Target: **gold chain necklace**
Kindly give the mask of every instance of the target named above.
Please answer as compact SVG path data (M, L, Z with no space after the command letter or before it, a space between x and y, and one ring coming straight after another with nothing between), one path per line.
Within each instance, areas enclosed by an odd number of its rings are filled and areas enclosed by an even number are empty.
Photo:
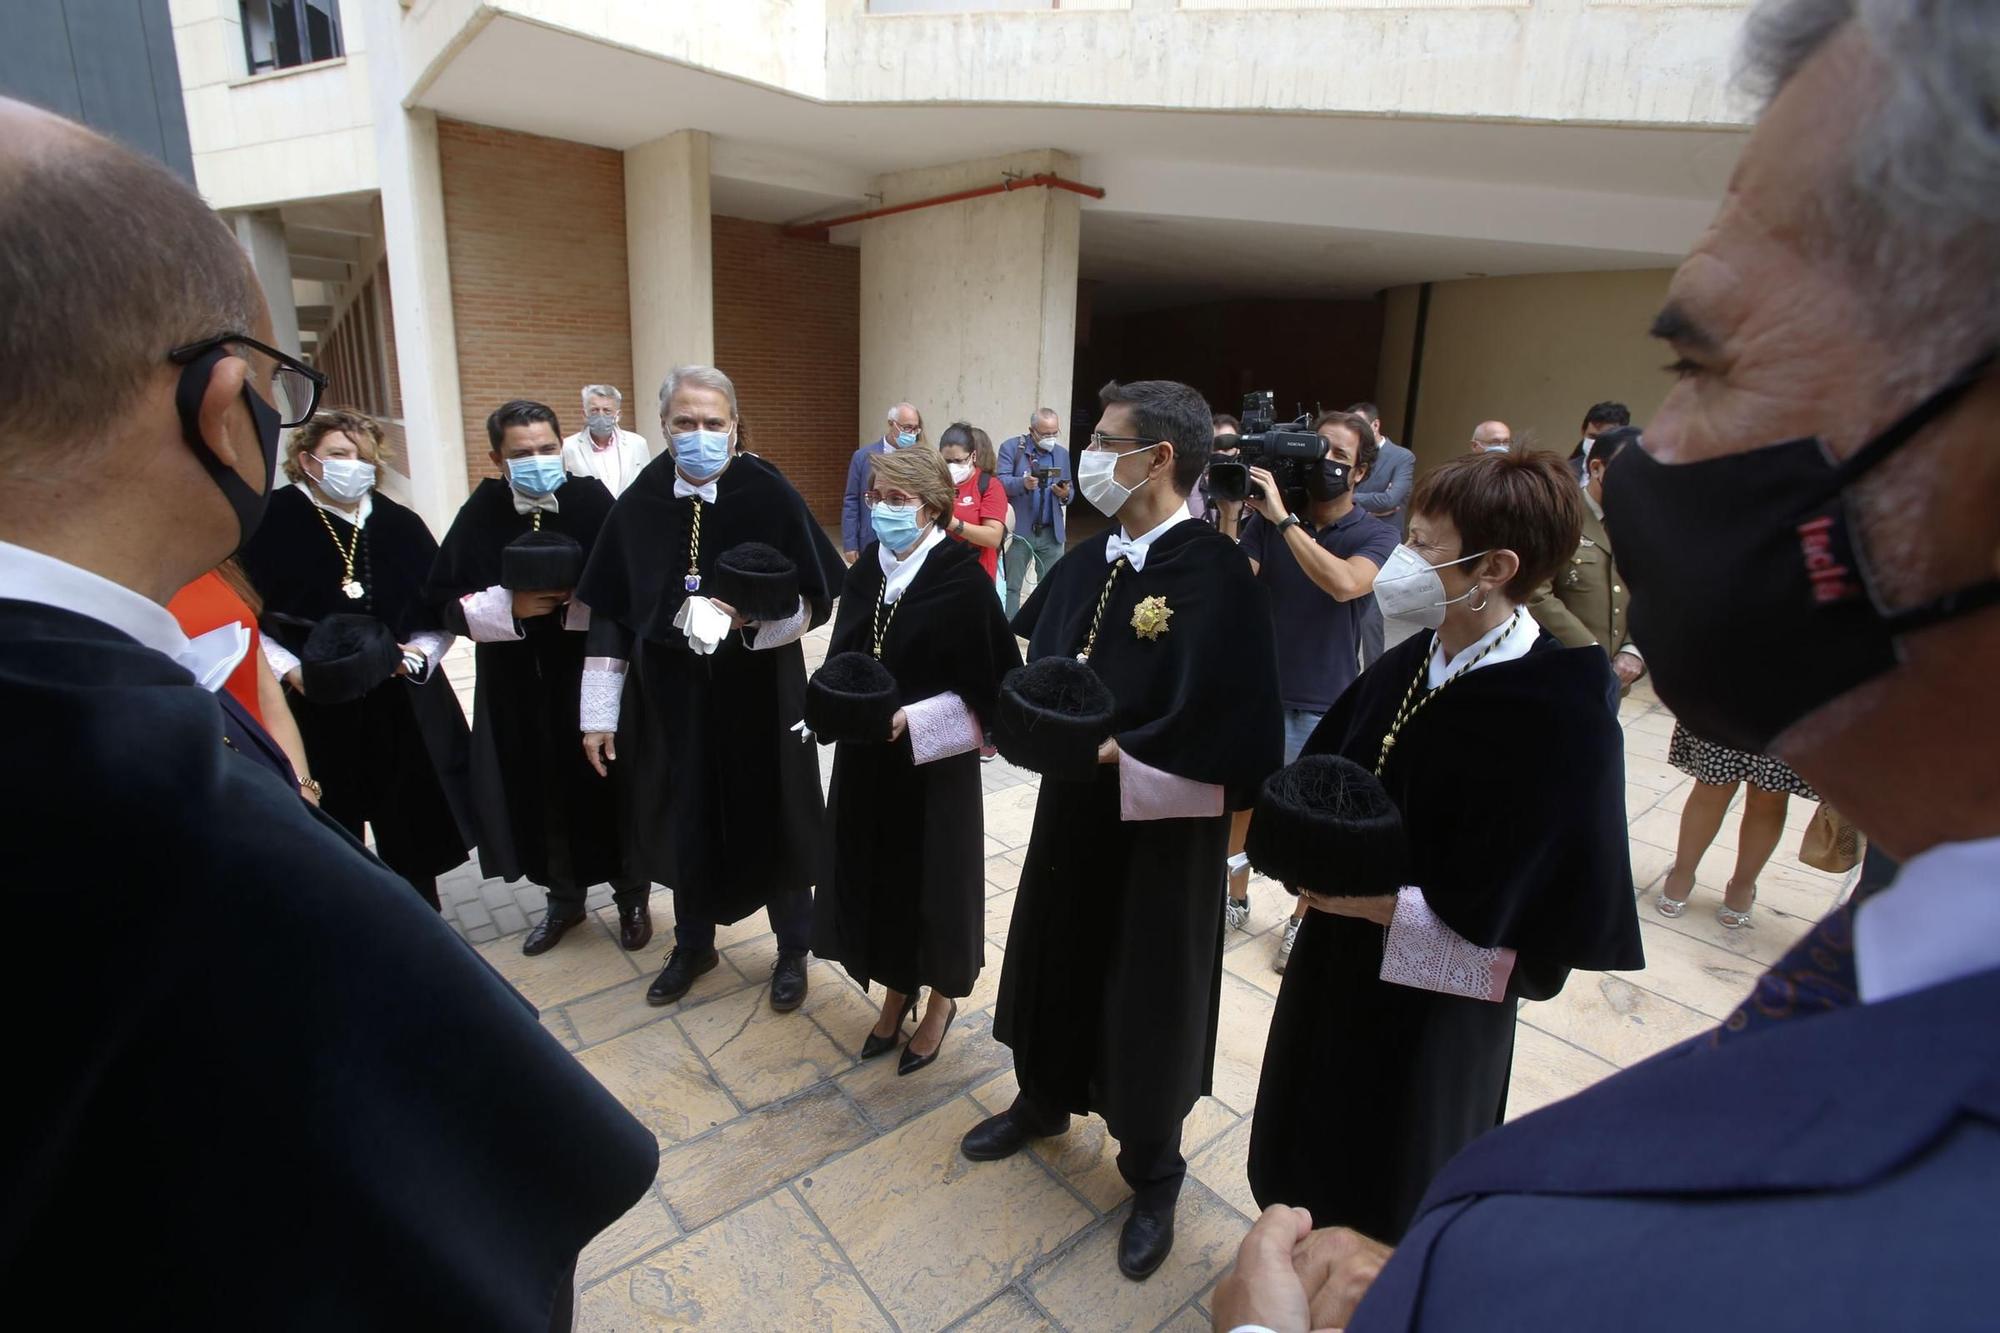
M873 656L878 660L882 660L885 640L897 609L901 603L900 597L897 603L887 604L888 614L885 620L883 613L886 597L887 575L878 591L878 599L873 618L872 643Z
M691 593L697 592L701 585L701 576L699 570L699 560L702 502L699 497L691 497L694 504L689 549L689 566L684 581L685 590Z
M1375 777L1381 777L1388 758L1401 730L1429 702L1453 682L1474 668L1505 639L1522 614L1518 607L1506 623L1506 629L1497 635L1467 664L1450 675L1438 686L1417 697L1419 687L1428 679L1430 654L1424 654L1414 677L1382 742L1374 770Z
M1087 663L1091 657L1105 611L1120 571L1127 566L1126 557L1120 556L1113 564L1102 591L1091 624L1083 650L1078 654L1076 660Z
M355 568L362 528L359 523L355 523L352 540L344 547L325 511L316 504L312 507L325 528L344 567L344 573L340 591L351 600L359 600L365 596L365 589L355 576Z

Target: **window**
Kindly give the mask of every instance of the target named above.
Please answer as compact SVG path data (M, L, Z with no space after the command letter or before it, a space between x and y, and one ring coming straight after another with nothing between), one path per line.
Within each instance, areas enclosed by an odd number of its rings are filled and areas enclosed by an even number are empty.
M344 52L337 0L239 0L247 64L251 75L301 66L340 57Z

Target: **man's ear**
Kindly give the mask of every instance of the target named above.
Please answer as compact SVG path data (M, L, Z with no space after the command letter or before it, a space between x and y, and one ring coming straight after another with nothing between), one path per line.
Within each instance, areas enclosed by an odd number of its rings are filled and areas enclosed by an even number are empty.
M490 450L489 457L500 474L505 477L508 470L504 459L498 450Z
M197 422L203 438L216 458L231 469L239 469L245 455L243 449L246 442L232 430L231 409L241 403L241 395L250 370L249 363L240 356L225 356L217 359L198 408ZM246 410L242 421L252 426Z

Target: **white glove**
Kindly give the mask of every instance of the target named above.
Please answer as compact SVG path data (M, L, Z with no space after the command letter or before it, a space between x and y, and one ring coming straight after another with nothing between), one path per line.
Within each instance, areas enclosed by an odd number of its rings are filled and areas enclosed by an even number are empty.
M717 608L711 599L699 596L690 596L684 602L672 624L684 632L692 649L702 655L712 655L731 628L729 617Z

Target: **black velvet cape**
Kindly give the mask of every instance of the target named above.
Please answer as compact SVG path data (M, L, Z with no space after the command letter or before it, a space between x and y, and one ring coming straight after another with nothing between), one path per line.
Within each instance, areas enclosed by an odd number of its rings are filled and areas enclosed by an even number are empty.
M581 1247L642 1195L657 1168L657 1143L537 1022L534 1010L374 857L261 764L225 746L222 708L179 667L99 622L52 608L0 601L0 696L20 762L0 765L0 831L10 851L3 892L10 920L51 938L80 919L161 923L103 975L79 979L76 949L23 948L6 969L9 1000L36 1013L14 1036L18 1072L0 1106L0 1268L20 1292L106 1292L107 1216L143 1219L144 1238L115 1256L124 1313L81 1322L194 1329L467 1329L547 1333L556 1292Z
M982 783L977 750L917 766L907 736L895 743L842 743L836 747L827 820L828 869L819 876L814 913L813 951L841 963L864 987L876 980L908 995L921 984L948 996L968 996L983 964L985 891ZM897 603L881 608L887 626L882 659L897 681L899 705L956 692L982 720L992 715L1001 678L1020 662L1018 648L975 548L947 540L935 545ZM847 574L828 652L869 652L884 578L876 543L870 543Z
M1566 649L1544 631L1527 657L1474 670L1451 683L1404 726L1382 776L1403 814L1411 849L1411 879L1438 918L1473 944L1518 951L1505 999L1499 1004L1380 981L1386 928L1359 919L1309 912L1296 942L1275 1007L1253 1124L1248 1173L1257 1202L1307 1206L1317 1225L1345 1225L1386 1241L1399 1240L1432 1177L1454 1153L1505 1116L1518 999L1548 999L1560 991L1571 969L1626 970L1644 967L1630 867L1616 681L1600 648ZM1346 691L1310 738L1302 753L1340 753L1372 770L1384 735L1435 638L1423 632L1392 649Z
M621 874L623 865L615 781L599 777L583 754L579 724L579 697L587 635L564 629L560 611L521 622L523 640L479 643L475 650L477 677L472 738L471 786L481 870L488 877L587 887ZM509 484L489 477L474 491L447 532L430 575L428 593L455 634L470 635L459 598L500 584L503 548L534 528L532 517L517 512ZM570 476L557 492L558 512L540 514L540 530L565 534L578 542L588 557L614 501L608 489L594 478Z
M288 693L314 776L324 786L324 809L357 836L364 822L373 827L377 851L392 868L414 878L435 876L464 862L475 828L469 782L469 731L442 666L421 684L391 676L358 700L328 706ZM295 654L301 651L311 623L336 612L368 613L384 621L402 643L420 631L446 628L440 608L428 597L426 583L438 548L419 516L377 492L357 548L356 576L367 592L359 601L340 592L345 568L321 517L328 519L344 547L354 530L345 518L318 510L299 485L281 488L271 497L266 517L240 555L245 573L265 604L260 629Z
M728 924L759 910L775 892L808 887L819 868L824 809L816 750L789 729L802 718L805 675L800 644L753 652L742 633L730 633L713 655L697 655L672 623L683 602L695 505L701 504L699 567L705 575L722 552L743 541L765 541L793 559L812 627L826 622L846 566L791 484L764 459L739 453L718 479L716 504L673 496L674 469L649 467L617 498L575 594L592 609L589 655L630 661L615 747L625 776L627 869L673 889L687 918Z
M1019 1082L1045 1109L1101 1113L1116 1138L1152 1142L1175 1137L1189 1108L1210 1089L1220 997L1227 817L1123 822L1117 766L1108 764L1089 782L1043 778L1006 950L996 1014L996 1036L1013 1049ZM1245 808L1283 755L1272 623L1266 595L1235 543L1205 524L1189 520L1154 540L1143 573L1121 568L1103 614L1091 663L1116 697L1115 736L1125 754L1176 777L1223 786L1230 808ZM1030 658L1081 651L1108 575L1106 532L1076 547L1057 563L1014 621L1015 631L1030 637ZM1172 614L1158 639L1143 638L1131 624L1136 606L1149 597L1161 597Z

